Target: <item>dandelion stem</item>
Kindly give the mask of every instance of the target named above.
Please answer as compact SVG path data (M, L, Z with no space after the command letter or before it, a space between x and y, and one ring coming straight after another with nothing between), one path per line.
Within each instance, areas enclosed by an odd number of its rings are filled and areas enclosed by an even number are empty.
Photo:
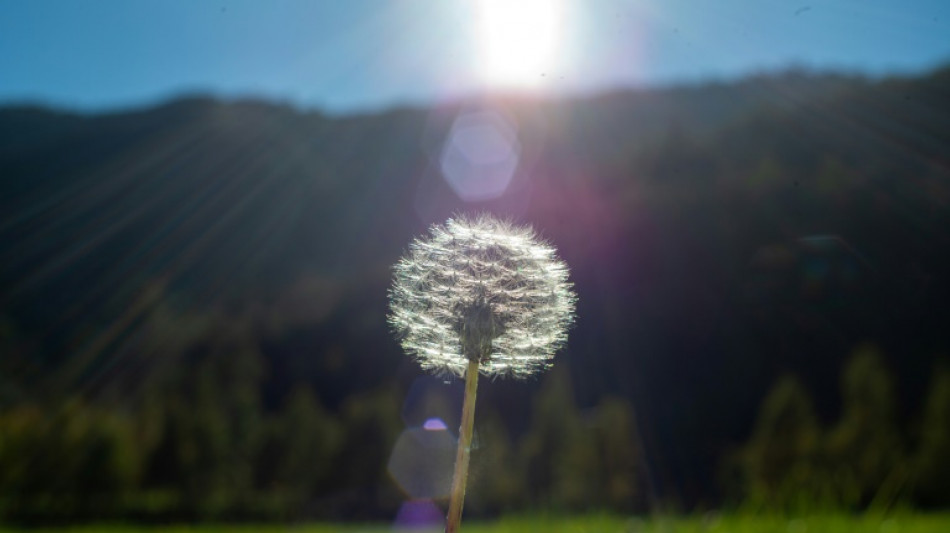
M471 358L466 373L465 390L457 453L450 497L445 533L455 533L459 531L467 479L473 431L475 405L479 362L477 358Z

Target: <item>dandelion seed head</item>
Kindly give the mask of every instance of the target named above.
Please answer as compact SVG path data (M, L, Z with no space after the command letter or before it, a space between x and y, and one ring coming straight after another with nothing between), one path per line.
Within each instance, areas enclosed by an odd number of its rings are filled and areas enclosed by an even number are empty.
M569 282L567 265L556 256L556 249L539 238L530 227L514 225L486 215L474 217L457 217L432 227L428 236L414 240L394 268L394 280L390 292L390 323L400 339L402 347L426 369L437 373L463 375L471 359L478 359L483 374L525 377L550 366L554 354L564 343L574 316L576 297Z

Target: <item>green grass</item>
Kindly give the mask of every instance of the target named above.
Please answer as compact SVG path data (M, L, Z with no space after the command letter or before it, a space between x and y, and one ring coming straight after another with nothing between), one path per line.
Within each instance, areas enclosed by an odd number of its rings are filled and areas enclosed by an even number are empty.
M822 533L931 533L950 532L950 514L902 514L889 517L836 515L793 518L708 515L704 517L680 518L628 518L612 516L565 517L544 516L510 517L491 522L462 522L463 533L526 533L533 532L556 533ZM26 530L0 527L0 533L28 531L32 533L155 533L159 532L186 533L379 533L394 531L388 524L315 524L303 526L284 526L280 525L240 526L214 525L159 527L108 525ZM431 529L418 531L441 531L441 529Z
M805 533L827 532L832 533L931 533L950 532L950 515L918 515L909 514L892 517L867 517L833 516L790 518L709 515L705 517L683 518L656 518L652 519L604 517L572 518L568 519L542 518L505 519L493 524L475 524L464 528L469 533L514 533L535 532L567 533L608 532L637 533Z

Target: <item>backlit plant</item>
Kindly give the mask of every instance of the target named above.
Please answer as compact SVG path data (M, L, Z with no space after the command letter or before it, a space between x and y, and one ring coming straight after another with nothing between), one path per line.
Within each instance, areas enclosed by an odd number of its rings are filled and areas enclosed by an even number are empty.
M473 428L477 374L523 378L549 367L554 354L565 342L568 328L573 321L576 297L568 280L568 267L557 256L554 248L540 239L530 227L517 226L486 215L472 218L458 217L431 228L429 237L414 240L405 256L394 267L394 281L390 292L391 308L389 320L400 339L402 347L426 369L437 373L464 376L466 381L458 448L446 527L447 532L458 531L466 483Z

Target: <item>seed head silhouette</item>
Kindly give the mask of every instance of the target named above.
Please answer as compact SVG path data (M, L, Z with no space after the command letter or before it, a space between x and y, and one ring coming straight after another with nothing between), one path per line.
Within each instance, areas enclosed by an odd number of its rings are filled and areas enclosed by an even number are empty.
M554 353L565 343L567 330L573 321L576 301L566 264L558 258L554 247L539 239L531 227L519 226L485 215L473 217L455 217L440 225L433 225L427 238L414 239L407 253L394 267L394 279L390 292L390 323L400 339L402 347L426 369L438 373L464 375L471 361L477 361L480 373L491 376L525 377L550 366Z

